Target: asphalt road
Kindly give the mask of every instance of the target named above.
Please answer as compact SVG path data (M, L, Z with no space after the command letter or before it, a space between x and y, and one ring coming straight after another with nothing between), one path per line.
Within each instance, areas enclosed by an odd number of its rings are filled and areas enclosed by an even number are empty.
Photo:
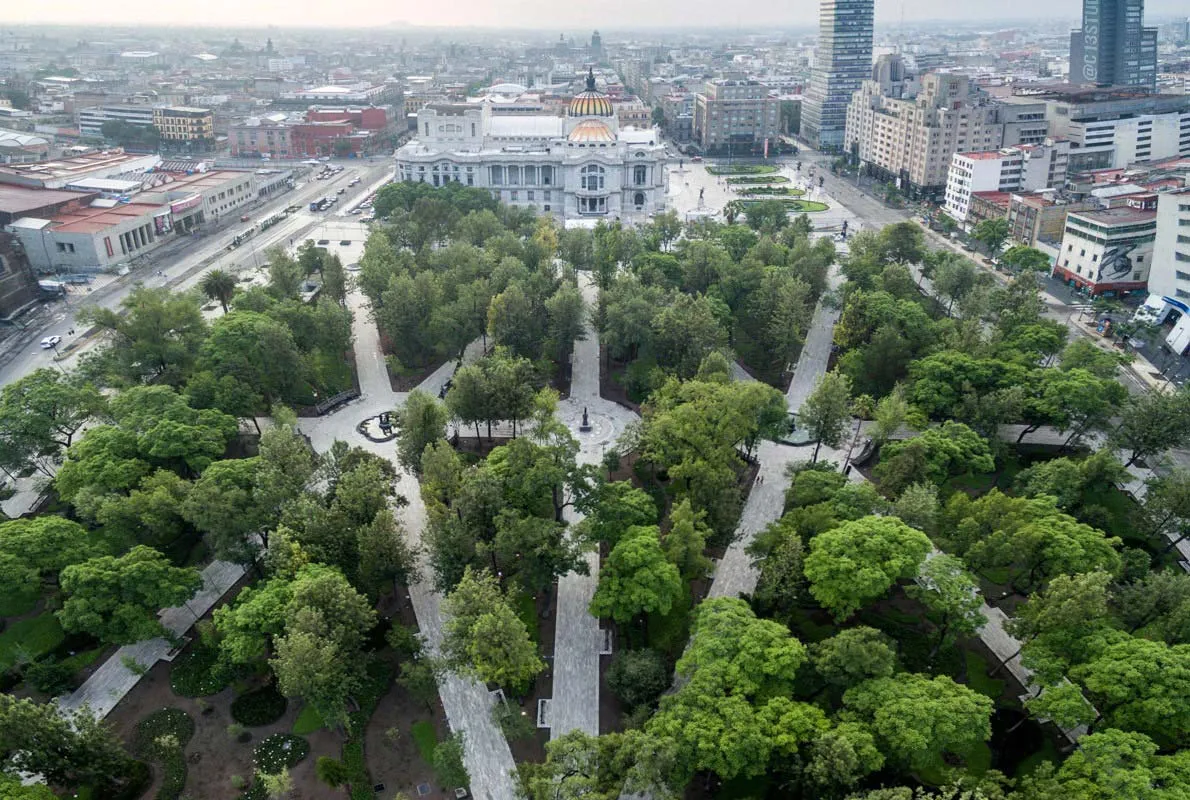
M57 362L69 368L88 345L77 341L84 329L76 320L79 310L90 305L116 309L137 284L185 289L195 286L205 272L215 268L243 268L249 260L263 265L265 250L274 245L289 245L364 194L373 190L391 174L393 167L391 159L378 159L373 162L351 160L336 162L346 168L332 179L318 181L310 174L292 190L243 211L251 216L250 222L237 222L201 236L186 237L179 243L167 243L151 253L129 274L89 295L69 296L67 300L57 302L50 321L39 328L26 331L11 346L16 349L0 368L0 385L16 380L39 368L54 365L52 351L40 349L38 342L44 337L54 335L62 337L61 350L72 349ZM263 219L291 205L300 205L301 209L233 251L227 250L234 237L252 228ZM334 193L358 175L362 181L343 194L331 212L308 212L308 204L317 197Z

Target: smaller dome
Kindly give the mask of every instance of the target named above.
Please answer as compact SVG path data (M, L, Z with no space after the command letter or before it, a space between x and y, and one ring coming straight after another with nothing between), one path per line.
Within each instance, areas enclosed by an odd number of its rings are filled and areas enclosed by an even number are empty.
M586 90L577 94L572 100L569 109L569 115L573 117L609 117L614 116L614 110L610 101L605 94L596 90L593 69L589 69L586 85Z
M568 141L574 143L610 143L615 141L615 136L606 124L597 120L584 120L576 125L568 137Z

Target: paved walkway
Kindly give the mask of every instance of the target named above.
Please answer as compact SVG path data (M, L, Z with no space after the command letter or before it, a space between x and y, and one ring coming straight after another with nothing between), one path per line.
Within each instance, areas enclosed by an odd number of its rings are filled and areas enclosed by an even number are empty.
M417 481L397 465L395 444L372 442L356 434L355 427L361 420L400 405L408 395L392 391L379 347L378 331L368 312L367 301L357 289L348 295L348 305L354 313L353 330L361 393L361 398L324 417L299 420L299 426L310 438L315 449L324 453L338 440L349 442L391 460L400 475L397 491L409 501L409 506L396 511L405 528L410 545L422 549L421 578L410 587L409 597L430 652L438 653L442 637L441 596L433 590L421 538L426 524L426 514ZM512 778L514 764L507 740L492 719L491 710L494 700L484 684L449 672L439 682L439 692L451 730L465 734L464 762L470 776L472 794L481 800L515 800L516 792ZM451 360L425 379L418 388L437 396L439 389L454 372L455 362ZM471 361L479 357L482 345L477 341L467 348L463 361Z
M584 576L573 572L561 577L558 582L553 671L553 693L547 719L552 739L577 729L592 735L599 734L599 660L604 635L598 620L587 611L598 582L599 558L597 551L586 555L589 575ZM559 404L557 415L579 439L580 447L577 459L580 464L599 464L607 450L612 448L627 424L637 418L634 413L599 396L599 340L596 332L588 319L585 339L576 342L572 362L572 378L569 398ZM597 290L586 273L578 278L589 309L596 300ZM571 527L582 519L582 515L569 506L563 514ZM585 410L591 430L586 433L578 430Z
M75 692L58 700L62 711L74 712L86 705L97 718L104 718L128 692L132 690L147 671L159 660L173 661L172 646L165 639L158 637L122 647L93 673ZM159 615L163 625L178 637L184 635L201 616L217 603L244 574L244 569L241 565L215 560L202 571L203 586L185 605L163 610ZM145 670L135 672L124 665L133 662L142 666Z

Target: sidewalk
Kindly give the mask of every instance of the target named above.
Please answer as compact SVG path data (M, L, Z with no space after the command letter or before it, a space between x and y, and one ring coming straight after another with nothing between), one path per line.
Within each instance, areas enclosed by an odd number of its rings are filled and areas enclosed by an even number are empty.
M59 706L63 712L74 712L86 705L96 717L102 719L130 692L153 665L160 660L172 661L177 653L164 638L156 638L121 647L103 664L72 694L59 699ZM241 565L217 560L202 571L203 587L184 605L163 610L159 616L163 625L176 636L182 636L234 586L245 573ZM126 663L138 665L137 671L130 670Z

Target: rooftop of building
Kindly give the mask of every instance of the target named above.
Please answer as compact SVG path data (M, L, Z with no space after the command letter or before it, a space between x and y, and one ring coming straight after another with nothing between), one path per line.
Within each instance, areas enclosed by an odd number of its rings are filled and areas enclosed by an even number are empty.
M1002 148L1004 149L963 152L956 155L975 161L994 160L1009 158L1020 154L1015 148Z
M143 154L127 153L120 149L115 149L74 155L28 164L11 164L0 166L0 176L7 174L23 179L48 180L67 178L77 175L83 175L95 170L106 169L116 170L120 165L146 158Z
M0 184L0 213L16 215L30 211L58 204L62 204L75 200L82 200L89 197L89 194L82 192L51 190Z
M119 204L109 207L101 206L83 207L55 215L50 221L55 232L93 234L115 225L162 210L162 205L155 203L132 202Z
M210 114L212 109L198 107L182 106L165 106L160 108L161 111L166 112L170 112L186 114Z
M981 201L1008 208L1012 198L1012 193L993 191L972 192L972 198L979 198Z
M1105 226L1124 225L1155 221L1156 211L1135 209L1130 207L1119 207L1110 209L1100 210L1071 212L1071 217L1076 217Z

